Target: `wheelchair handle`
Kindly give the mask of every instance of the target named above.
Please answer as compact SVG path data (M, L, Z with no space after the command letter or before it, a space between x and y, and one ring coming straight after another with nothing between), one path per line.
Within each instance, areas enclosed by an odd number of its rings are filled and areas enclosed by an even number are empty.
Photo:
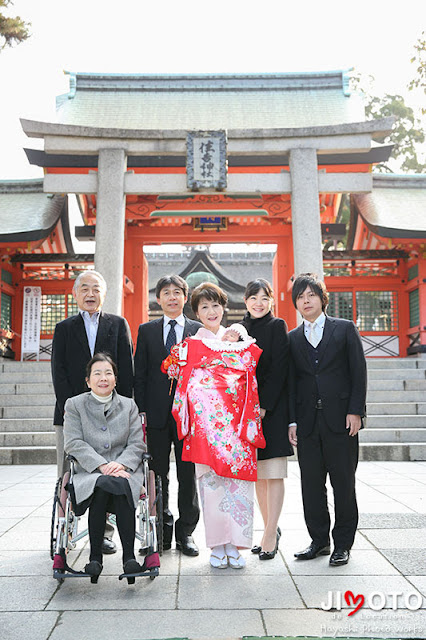
M142 455L142 460L144 461L148 461L152 460L152 455L146 452L145 451Z

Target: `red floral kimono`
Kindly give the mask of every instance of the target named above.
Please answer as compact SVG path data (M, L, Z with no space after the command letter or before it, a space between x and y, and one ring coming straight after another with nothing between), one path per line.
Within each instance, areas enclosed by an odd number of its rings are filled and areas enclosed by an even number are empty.
M220 340L225 330L222 326L216 335L203 328L193 337L172 349L172 353L163 364L163 370L167 369L170 377L179 377L172 410L176 421L179 438L184 440L182 459L194 462L199 485L199 492L203 510L207 546L213 548L219 545L230 543L240 548L250 548L252 544L254 502L254 482L257 478L256 447L265 447L265 441L261 430L260 409L255 371L261 352L252 339L236 343L224 342Z
M176 348L180 354L180 371L172 411L177 424L179 438L184 440L182 460L207 465L219 476L252 481L257 480L256 448L265 446L261 425L259 400L255 371L262 350L253 343L243 342L231 343L213 339L190 338Z

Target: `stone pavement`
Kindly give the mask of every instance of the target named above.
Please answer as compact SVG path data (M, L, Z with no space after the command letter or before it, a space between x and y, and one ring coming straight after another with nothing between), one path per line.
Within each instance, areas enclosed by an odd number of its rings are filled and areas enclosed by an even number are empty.
M48 551L55 468L47 465L0 466L0 635L2 640L60 640L122 638L130 639L191 638L227 639L244 637L289 636L387 638L426 638L426 462L360 462L357 487L360 510L359 529L349 565L338 568L329 567L327 556L307 562L294 561L293 553L310 543L303 521L297 463L292 461L289 466L285 503L280 523L283 532L279 555L272 561L262 562L246 551L247 567L241 571L212 569L208 563L209 552L204 547L204 535L201 523L194 534L201 551L199 558L187 558L174 550L163 553L161 575L153 581L142 577L133 587L116 578L121 570L119 553L104 558L104 571L96 586L85 579L68 579L60 586L51 576L51 562ZM86 539L69 556L75 567L81 570L88 558ZM261 518L257 510L255 524L255 542L260 540ZM341 597L342 608L325 611L331 591L334 607ZM365 599L364 606L349 616L361 599Z

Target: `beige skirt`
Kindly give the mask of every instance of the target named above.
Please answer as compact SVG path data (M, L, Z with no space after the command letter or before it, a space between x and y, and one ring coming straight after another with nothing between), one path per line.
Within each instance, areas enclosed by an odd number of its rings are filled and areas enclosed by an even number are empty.
M287 477L287 457L278 457L264 460L257 460L257 475L258 479L279 479Z

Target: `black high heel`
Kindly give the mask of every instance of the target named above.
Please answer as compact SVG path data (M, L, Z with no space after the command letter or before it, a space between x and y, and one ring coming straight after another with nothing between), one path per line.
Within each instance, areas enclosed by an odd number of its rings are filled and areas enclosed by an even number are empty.
M96 584L98 581L99 576L103 570L103 566L100 562L96 561L90 561L87 565L86 563L84 570L86 574L90 575L90 579L92 584Z
M261 551L259 554L259 560L269 560L274 558L278 550L279 542L281 535L281 531L279 527L277 528L276 543L274 550L270 552L268 551Z
M140 573L144 570L142 566L134 559L128 559L123 565L123 574L131 574ZM128 584L135 584L135 575L127 577Z
M260 554L262 550L262 547L258 545L256 545L251 548L251 553L256 554Z

